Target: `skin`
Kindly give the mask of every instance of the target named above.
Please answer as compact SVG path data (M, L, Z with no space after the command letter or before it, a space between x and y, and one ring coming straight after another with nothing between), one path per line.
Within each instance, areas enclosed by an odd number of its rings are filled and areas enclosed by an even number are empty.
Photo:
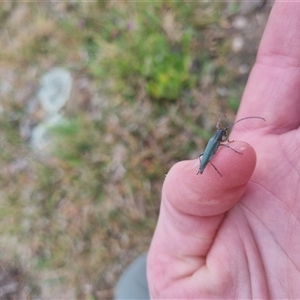
M300 299L300 192L299 188L300 170L300 42L300 3L277 1L274 5L261 43L256 62L251 73L242 101L237 119L248 116L262 116L267 121L251 120L237 124L229 137L236 141L229 145L244 155L239 155L230 149L221 146L212 161L222 174L222 178L209 163L202 175L196 175L199 165L198 159L180 162L173 166L166 177L163 188L160 215L148 256L148 278L150 291L152 298L167 299Z

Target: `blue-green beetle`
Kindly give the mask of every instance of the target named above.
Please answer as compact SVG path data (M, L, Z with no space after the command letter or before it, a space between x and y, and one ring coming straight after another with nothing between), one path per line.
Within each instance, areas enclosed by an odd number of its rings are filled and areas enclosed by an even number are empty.
M264 118L256 116L252 116L243 118L235 122L224 128L219 128L220 119L220 115L218 121L216 128L217 128L217 132L212 136L208 142L206 147L203 153L202 152L199 156L200 165L197 174L202 174L208 163L210 163L222 178L222 175L211 161L220 146L224 146L231 149L237 153L242 154L242 153L237 151L228 145L220 143L225 141L232 142L234 141L229 141L227 134L227 130L234 125L239 122L247 119L254 118L265 120Z

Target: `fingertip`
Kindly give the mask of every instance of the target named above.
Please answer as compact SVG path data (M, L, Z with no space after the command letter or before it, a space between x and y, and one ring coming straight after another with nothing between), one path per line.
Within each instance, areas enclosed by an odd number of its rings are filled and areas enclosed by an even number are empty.
M218 165L223 178L224 176L224 185L232 187L240 185L248 182L252 175L254 171L256 164L256 153L253 147L249 144L243 141L234 141L230 143L225 143L226 147L219 147L219 149L213 160L214 165Z
M203 173L196 175L199 168L199 159L187 161L182 161L176 164L171 168L166 177L163 189L163 196L178 210L184 213L192 214L196 214L200 216L210 216L222 213L231 208L240 198L244 192L247 184L251 177L255 168L256 162L256 153L252 146L245 142L236 141L228 144L230 148L224 147L220 147L211 161L218 170L219 174L210 163L208 164Z

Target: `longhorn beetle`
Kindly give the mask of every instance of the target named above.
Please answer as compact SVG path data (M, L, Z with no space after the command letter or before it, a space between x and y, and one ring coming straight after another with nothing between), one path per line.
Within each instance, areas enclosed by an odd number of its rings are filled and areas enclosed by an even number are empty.
M216 133L212 136L208 142L206 147L203 153L200 154L199 157L200 165L197 174L202 174L208 163L210 163L222 178L222 175L216 167L211 161L219 147L220 146L224 146L231 149L235 152L239 154L243 153L239 152L228 145L224 144L221 144L221 142L226 142L224 141L233 142L228 139L227 130L234 125L239 122L247 119L254 118L265 120L264 118L256 116L252 116L243 118L235 122L224 128L219 128L220 119L220 115L216 127L217 129ZM203 159L200 159L201 155Z

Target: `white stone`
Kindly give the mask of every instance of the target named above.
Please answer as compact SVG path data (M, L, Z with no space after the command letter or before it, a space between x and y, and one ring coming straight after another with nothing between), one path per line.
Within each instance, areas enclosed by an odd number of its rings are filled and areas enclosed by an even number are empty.
M236 53L241 51L244 45L244 41L243 37L239 36L237 36L233 38L232 43L232 48L233 52L237 52Z
M37 96L39 100L44 111L49 115L53 115L58 113L64 106L69 99L71 91L72 83L72 79L71 75L67 70L60 68L54 68L42 76L40 83L40 88Z
M53 127L64 124L66 123L66 119L64 119L61 114L56 114L52 116L51 116L41 123L34 127L31 133L31 145L34 149L39 150L44 150L51 142L51 136L50 131Z
M232 25L233 27L240 30L245 29L248 23L247 19L243 16L238 16L233 20Z

